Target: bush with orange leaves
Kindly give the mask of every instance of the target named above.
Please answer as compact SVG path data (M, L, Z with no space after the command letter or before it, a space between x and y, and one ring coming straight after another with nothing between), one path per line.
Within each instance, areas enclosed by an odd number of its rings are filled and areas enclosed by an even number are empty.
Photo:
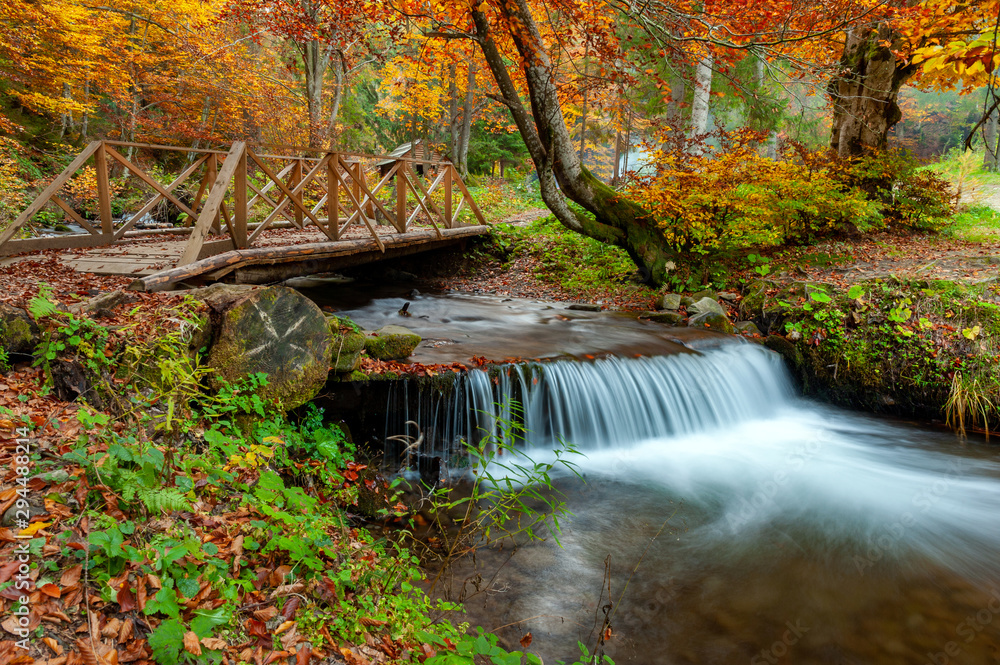
M747 131L723 135L722 147L699 155L677 150L661 151L655 156L656 173L636 179L629 188L629 194L655 215L668 243L677 250L707 253L721 250L811 242L819 237L849 226L864 232L882 223L879 204L868 199L861 189L848 187L826 168L815 169L799 161L774 161L759 155L755 133Z

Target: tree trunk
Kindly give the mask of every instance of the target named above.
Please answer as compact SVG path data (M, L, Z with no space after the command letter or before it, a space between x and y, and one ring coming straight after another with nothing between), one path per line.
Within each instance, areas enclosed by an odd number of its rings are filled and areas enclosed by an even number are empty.
M860 26L848 31L841 61L841 73L831 81L828 91L834 105L831 141L831 147L842 158L855 157L873 149L877 150L886 148L888 131L901 119L901 112L897 102L898 92L905 81L916 71L916 67L899 63L886 42L895 47L900 35L884 24Z
M318 41L310 41L303 44L303 61L305 77L307 107L309 127L309 147L318 148L321 144L320 133L322 110L322 100L323 84L330 57L330 49Z
M1000 109L994 109L990 117L982 126L982 132L985 148L983 166L985 170L998 172L998 156L1000 156L1000 147L998 147L998 139L1000 119Z
M588 62L585 54L584 71L584 81L583 102L581 118L580 137L579 157L581 161L585 161L585 141L587 122L589 81L587 80L588 70ZM589 50L589 42L587 45Z
M709 116L709 104L711 89L713 69L713 56L709 53L698 62L696 72L692 105L691 124L688 135L688 139L695 139L707 133ZM702 152L699 148L693 152Z
M66 111L61 114L61 127L59 137L61 141L68 132L72 131L74 125L72 111ZM62 96L67 102L72 101L72 94L68 83L63 83L63 87Z
M763 55L758 55L756 58L756 71L757 97L756 104L766 103L765 87L766 81L766 61ZM768 132L766 137L760 147L760 153L765 157L772 160L777 160L777 133L773 126L766 127ZM763 117L767 111L758 107L756 110L758 117Z
M342 57L338 57L333 62L335 77L335 85L334 98L330 115L327 133L328 149L333 150L336 144L338 136L336 130L336 122L339 116L339 112L342 101L345 78L345 69Z
M621 152L622 139L620 130L616 130L616 134L613 155L613 165L611 185L613 187L617 187L619 180L619 171Z
M88 136L89 126L89 113L85 110L83 111L81 122L81 139L85 140ZM84 104L89 106L90 86L90 80L88 77L85 81L83 90L84 98Z
M536 167L543 200L559 221L569 228L604 242L623 247L637 265L644 279L662 284L674 265L675 253L669 250L655 220L649 212L601 182L583 167L572 141L564 119L553 74L552 64L526 0L512 0L499 5L508 25L514 26L511 35L522 60L532 111L528 114L506 67L506 62L492 38L490 24L485 14L477 9L471 11L477 32L477 39L504 101L509 109ZM579 214L568 206L567 197L592 214Z
M474 60L470 60L468 68L467 87L464 102L464 108L456 166L461 177L465 178L468 174L468 152L471 129L472 118L474 114L474 101L476 65Z
M457 63L453 62L449 66L448 111L449 129L449 156L453 164L457 162L458 146L460 133L458 121L458 96L456 80L457 72Z

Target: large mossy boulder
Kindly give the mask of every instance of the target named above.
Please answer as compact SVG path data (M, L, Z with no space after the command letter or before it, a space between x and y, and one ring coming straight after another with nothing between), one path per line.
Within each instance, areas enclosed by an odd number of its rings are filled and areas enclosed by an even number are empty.
M32 354L40 339L40 330L25 310L0 302L0 347L11 356L27 356Z
M677 310L681 307L682 296L675 293L663 293L656 299L655 308L658 310Z
M726 311L714 298L705 296L699 299L687 306L687 313L692 316L697 316L702 314L711 313L719 314L725 317Z
M365 338L365 348L370 357L380 360L402 360L411 355L421 340L420 336L405 327L393 325L389 325L381 328L371 335Z
M723 313L712 311L705 311L690 317L688 321L688 326L693 327L706 328L720 332L730 334L734 333L735 329L733 325Z
M332 355L332 370L339 373L352 372L359 367L362 353L365 349L365 337L363 333L359 332L345 320L332 315L329 319Z
M259 389L259 396L266 401L279 403L283 409L291 409L310 401L326 383L333 351L329 323L317 305L297 291L286 287L274 286L263 288L223 285L214 285L192 295L208 304L213 331L213 338L207 354L207 365L215 370L210 381L216 389L224 382L236 383L256 373L267 374L267 384Z

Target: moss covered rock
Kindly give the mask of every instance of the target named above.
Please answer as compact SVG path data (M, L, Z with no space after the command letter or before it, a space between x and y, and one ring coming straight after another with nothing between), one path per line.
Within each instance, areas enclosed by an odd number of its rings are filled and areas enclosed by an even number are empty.
M687 306L688 313L692 316L697 316L702 314L711 313L719 314L725 317L725 310L714 298L705 296L699 299Z
M39 342L40 330L25 310L0 302L0 348L4 349L10 355L30 355Z
M656 309L661 310L678 310L680 307L682 298L679 294L671 293L664 293L657 298L655 305Z
M266 401L279 403L285 409L294 408L312 399L326 382L333 352L329 325L323 313L316 304L293 289L276 286L250 289L224 286L205 290L200 296L210 307L214 338L207 355L207 365L216 371L212 376L213 387L218 388L223 381L235 383L259 372L268 375L267 384L259 389L259 396Z
M657 312L651 311L640 314L639 318L665 324L676 325L685 318L679 313L675 311L661 311Z
M719 312L711 311L706 311L699 314L692 316L688 319L688 326L692 327L707 328L720 332L730 334L734 333L735 329L733 325L725 315Z
M332 370L339 373L352 372L359 368L362 353L365 348L365 336L340 320L336 317L330 317L329 322L331 339L332 359Z
M383 360L401 360L407 358L414 350L421 341L421 337L405 327L392 325L381 327L371 336L365 338L365 349L372 358Z

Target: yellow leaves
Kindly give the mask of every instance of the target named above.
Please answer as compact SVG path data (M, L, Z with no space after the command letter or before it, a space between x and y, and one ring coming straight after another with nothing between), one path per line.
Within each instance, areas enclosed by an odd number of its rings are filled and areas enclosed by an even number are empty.
M36 522L29 525L27 528L20 530L19 535L26 537L34 536L37 532L51 525L55 522Z
M234 468L251 469L255 469L266 464L270 460L274 457L274 451L266 445L252 444L248 447L241 447L241 453L234 454L229 458L228 462L224 468L227 471ZM267 444L282 444L283 440L278 437L264 437L263 442Z

